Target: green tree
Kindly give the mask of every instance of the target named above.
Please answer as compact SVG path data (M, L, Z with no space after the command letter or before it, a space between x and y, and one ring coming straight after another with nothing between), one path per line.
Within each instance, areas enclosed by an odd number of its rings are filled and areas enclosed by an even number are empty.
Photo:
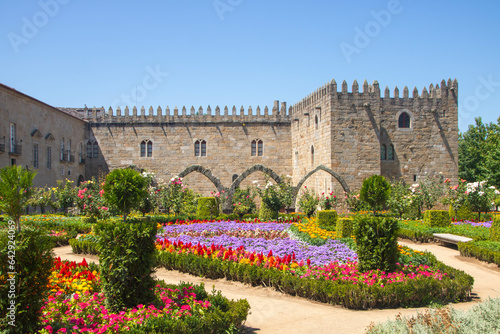
M287 177L282 177L282 182L278 184L274 184L266 178L266 185L264 188L260 188L260 186L257 186L256 190L262 200L261 207L259 215L259 219L263 220L270 219L277 219L280 209L286 206L290 206L292 204L293 194L293 189L291 185L291 180Z
M126 222L127 217L132 209L137 207L141 202L142 198L148 195L147 186L148 188L148 179L144 177L137 171L130 169L115 169L107 175L103 188L103 196L105 200L115 206L123 215L124 222Z
M378 210L382 210L386 204L391 192L391 186L389 182L383 176L377 175L372 175L372 176L364 180L360 191L360 199L370 205L374 214Z
M17 231L20 232L20 218L24 210L28 204L33 192L33 186L32 188L33 179L36 175L36 171L31 171L27 169L24 169L20 166L14 166L3 167L0 171L0 211L4 212L12 218L16 223Z
M408 186L401 180L396 182L391 185L391 193L388 199L387 204L392 212L398 214L401 219L403 214L408 213L411 207L412 200L411 197L411 192Z
M307 217L311 217L315 212L319 203L319 199L314 190L308 189L305 185L302 191L300 199L298 204L301 211L305 213Z
M493 123L486 124L482 122L481 117L475 119L475 125L470 125L467 131L459 134L459 177L470 182L479 182L485 180L496 188L500 188L500 173L498 167L500 163L500 117L497 121L497 124Z

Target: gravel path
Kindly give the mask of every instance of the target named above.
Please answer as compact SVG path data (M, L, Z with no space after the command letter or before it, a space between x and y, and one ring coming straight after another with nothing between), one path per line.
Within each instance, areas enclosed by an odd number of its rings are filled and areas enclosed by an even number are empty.
M251 306L251 311L245 324L245 333L285 333L289 334L302 333L364 333L371 322L378 322L393 319L396 314L411 315L416 313L417 308L356 311L282 294L270 288L258 287L252 287L238 282L228 281L224 279L214 280L197 277L175 271L168 271L160 268L156 273L157 278L162 279L168 283L176 283L180 281L196 283L204 282L206 289L210 291L214 285L217 290L222 290L223 295L231 299L247 299ZM498 266L481 262L475 259L461 257L456 249L441 246L437 244L417 244L405 241L399 243L421 251L427 250L436 255L438 259L446 264L466 272L474 277L475 281L473 289L473 302L453 304L454 308L467 309L479 301L492 297L500 297L500 270ZM82 256L72 253L70 246L54 248L55 255L63 259L79 261L84 257L89 261L99 262L97 256Z

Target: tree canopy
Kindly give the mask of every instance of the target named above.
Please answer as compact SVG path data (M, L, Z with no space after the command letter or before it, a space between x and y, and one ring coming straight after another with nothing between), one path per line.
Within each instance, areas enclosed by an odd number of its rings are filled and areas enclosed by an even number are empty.
M459 177L470 182L479 182L485 180L491 185L493 185L498 189L500 186L500 117L496 123L483 123L480 117L475 119L475 125L470 125L467 131L459 134Z

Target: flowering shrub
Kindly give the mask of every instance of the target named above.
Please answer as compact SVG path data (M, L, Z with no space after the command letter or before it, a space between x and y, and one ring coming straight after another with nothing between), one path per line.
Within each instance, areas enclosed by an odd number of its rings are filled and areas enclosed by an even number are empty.
M293 189L291 183L291 178L287 176L281 176L281 184L275 184L270 181L266 178L266 185L263 189L257 184L256 190L262 201L261 206L261 211L258 217L262 220L277 219L279 210L285 206L291 206L293 198ZM266 212L267 209L270 212Z
M249 187L245 189L237 188L233 196L233 213L237 214L240 218L241 221L243 215L248 214L254 213L256 210L255 198L256 194L252 188Z
M305 186L304 185L304 189L301 190L301 196L299 200L299 209L305 213L307 217L311 217L314 213L316 210L319 203L319 199L314 191L315 190L309 189Z
M103 196L104 191L101 188L102 184L99 183L94 180L88 180L90 181L83 182L76 188L77 190L75 202L81 213L86 216L98 219L104 218L110 215L108 206L105 203Z
M336 195L334 195L333 191L328 194L322 193L318 200L319 200L319 204L322 210L331 210L336 208L338 201Z
M179 177L173 177L169 182L168 186L161 189L160 194L160 202L164 209L169 213L171 209L177 216L181 213L184 200L185 193L187 189L187 186L183 184L183 179Z
M480 220L480 216L482 212L488 212L494 204L494 200L496 196L500 193L494 186L488 186L486 181L468 183L466 186L465 195L467 196L467 200L473 212L478 212L478 221Z

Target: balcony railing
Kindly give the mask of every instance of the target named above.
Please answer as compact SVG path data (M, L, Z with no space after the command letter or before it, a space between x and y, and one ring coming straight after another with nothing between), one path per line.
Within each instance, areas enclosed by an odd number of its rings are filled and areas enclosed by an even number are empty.
M61 153L60 160L61 162L65 162L67 161L67 157L66 153Z
M69 155L69 161L71 162L75 162L75 156L73 155Z
M9 154L14 155L21 155L22 151L22 146L21 141L16 141L12 143L11 142Z

